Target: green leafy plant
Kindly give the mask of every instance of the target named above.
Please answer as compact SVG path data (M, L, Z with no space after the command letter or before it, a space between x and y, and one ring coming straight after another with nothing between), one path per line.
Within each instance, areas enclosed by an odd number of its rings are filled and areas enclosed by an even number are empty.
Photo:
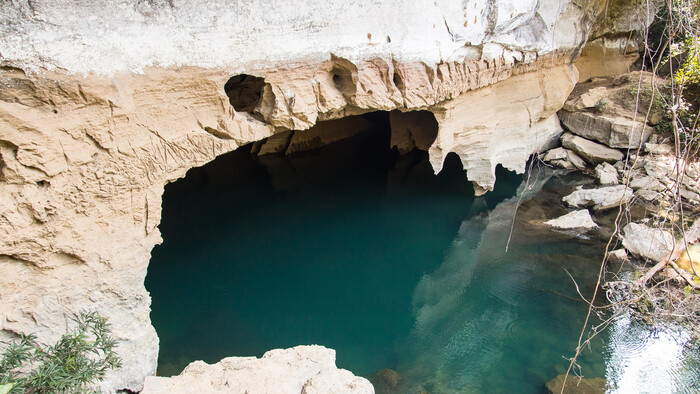
M601 99L595 104L594 108L596 112L602 113L608 105L609 104L608 101L606 101L602 99Z
M121 361L115 352L116 342L111 336L110 326L106 319L95 312L82 312L74 318L78 326L72 331L63 335L59 341L52 346L41 346L33 334L21 335L20 339L9 344L3 354L0 363L0 393L66 393L89 392L88 386L104 378L107 371L121 367Z

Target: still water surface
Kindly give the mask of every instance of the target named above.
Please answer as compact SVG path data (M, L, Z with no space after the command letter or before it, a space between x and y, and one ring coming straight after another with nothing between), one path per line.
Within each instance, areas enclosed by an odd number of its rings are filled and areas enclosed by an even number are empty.
M337 350L337 365L365 377L387 367L403 375L401 392L496 392L541 393L545 382L566 370L588 307L578 296L567 271L575 278L585 295L592 294L604 239L594 233L588 239L563 236L544 229L538 223L566 212L559 201L571 182L540 171L529 180L530 191L523 194L523 177L499 169L496 190L476 199L456 157L449 157L443 172L435 177L423 153L397 159L387 148L389 136L377 131L337 143L310 154L254 159L248 146L189 172L186 178L166 187L161 228L164 244L155 248L145 283L153 298L151 318L160 338L159 375L174 375L194 359L215 362L226 356L260 356L269 349L317 343ZM682 332L650 331L622 317L596 339L579 361L585 377L605 377L612 392L696 392L700 387L697 350L689 350L689 338ZM512 221L520 199L517 221ZM511 244L505 249L512 228Z

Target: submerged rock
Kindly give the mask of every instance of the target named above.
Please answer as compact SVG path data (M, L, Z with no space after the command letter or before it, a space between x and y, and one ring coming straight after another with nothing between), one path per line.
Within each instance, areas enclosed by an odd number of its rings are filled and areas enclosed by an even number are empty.
M211 365L201 361L190 363L180 375L171 377L159 377L151 376L146 378L142 394L171 393L285 393L295 394L348 393L374 393L373 387L367 379L355 376L349 371L337 368L335 364L335 351L321 346L313 345L267 351L261 358L249 357L229 357Z
M373 384L376 394L399 394L399 386L404 375L392 369L381 369L368 377L369 381Z
M562 374L547 382L546 387L548 393L557 394L563 393L568 394L601 394L605 392L606 380L602 378L584 378L580 379L577 377L569 375L566 379L566 383L564 386L565 379L565 375Z
M581 187L567 196L563 197L564 202L571 206L578 207L593 207L594 210L599 211L615 207L628 202L633 197L633 190L623 185L618 185L614 186L608 186L595 189L582 189Z
M604 162L614 163L624 158L623 153L616 149L611 148L602 144L580 137L571 133L565 133L561 138L562 145L567 148L572 150L577 153L588 162L592 164L598 164Z
M552 228L562 230L578 230L587 231L598 227L596 223L592 219L588 209L574 211L554 219L544 222L545 225Z
M646 225L637 223L630 223L623 228L622 245L631 253L645 259L649 259L658 262L667 256L672 251L675 241L673 235L666 231L650 227Z

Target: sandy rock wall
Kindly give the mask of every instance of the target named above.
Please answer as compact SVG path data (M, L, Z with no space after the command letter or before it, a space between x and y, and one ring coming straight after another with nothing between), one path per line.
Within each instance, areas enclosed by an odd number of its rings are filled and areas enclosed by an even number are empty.
M468 1L461 4L446 1L376 2L322 1L300 7L289 2L208 2L201 4L188 1L2 1L0 11L0 173L0 338L10 339L20 332L34 332L47 344L56 339L71 325L70 315L82 309L96 310L111 320L125 367L108 375L101 388L141 390L144 377L155 372L159 341L149 319L150 298L143 285L152 248L162 241L158 229L164 185L183 176L188 171L242 145L292 130L306 130L321 121L379 110L431 111L438 121L438 136L430 148L431 162L438 171L447 153L457 152L479 192L492 188L496 164L522 172L528 155L543 148L561 130L553 115L563 104L577 78L571 61L588 35L601 9L600 1ZM243 73L265 79L259 100L247 111L235 111L223 89L230 77Z

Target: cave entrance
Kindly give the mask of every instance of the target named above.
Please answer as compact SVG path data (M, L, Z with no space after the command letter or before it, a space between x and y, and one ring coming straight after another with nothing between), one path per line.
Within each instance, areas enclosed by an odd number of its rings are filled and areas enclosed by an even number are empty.
M254 76L245 74L242 74L231 77L224 86L224 91L229 98L229 102L237 112L246 112L252 114L261 101L262 96L265 83L264 78Z
M337 349L338 365L364 375L383 368L396 368L396 345L406 337L414 323L410 297L422 275L438 266L464 218L473 210L474 192L456 155L449 155L441 174L434 174L425 151L437 133L437 123L429 112L407 113L378 112L319 123L310 130L282 133L231 152L202 167L191 169L184 178L165 187L161 231L165 242L154 249L145 285L152 296L151 318L160 338L159 375L173 375L195 360L215 362L226 356L261 356L266 350L315 343Z

